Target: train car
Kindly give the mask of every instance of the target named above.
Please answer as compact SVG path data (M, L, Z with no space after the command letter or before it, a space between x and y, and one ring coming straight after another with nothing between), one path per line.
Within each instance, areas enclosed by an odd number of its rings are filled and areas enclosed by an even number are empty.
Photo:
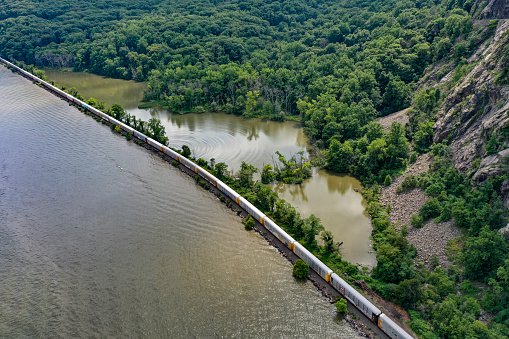
M109 122L109 118L110 118L107 114L103 112L99 112L99 117L103 119L104 120Z
M396 339L413 339L413 337L411 336L393 321L387 316L386 315L382 313L378 318L378 327L384 332L391 338Z
M294 246L295 240L289 235L273 221L269 218L266 217L264 226L291 250L293 251L294 250Z
M239 205L263 225L264 225L266 216L258 209L243 197L241 195L238 200Z
M180 162L186 167L193 171L193 172L198 173L197 170L197 165L195 164L191 161L183 156L180 157Z
M121 125L122 130L123 130L128 133L130 134L134 134L134 129L131 127L123 123Z
M134 130L134 136L143 141L146 142L147 138L147 136L140 132L136 130ZM107 120L109 121L109 117Z
M155 140L151 138L147 138L147 143L152 146L156 149L162 151L163 151L163 145Z
M298 256L304 261L326 281L329 282L331 279L331 274L334 272L324 264L303 246L300 243L296 242L294 244L294 253Z
M179 161L180 155L180 154L170 148L166 146L163 147L163 152L167 155L176 160Z
M238 203L240 195L232 189L227 185L222 182L223 181L218 180L217 183L217 185L218 189L231 199L236 202Z
M372 321L372 322L377 323L378 317L380 315L381 311L377 308L356 290L345 281L341 278L334 272L331 276L331 280L332 286L342 294L348 300L354 305Z
M217 183L218 179L206 170L201 167L198 167L198 174L212 185L216 187L217 187Z
M95 115L99 117L101 116L101 111L96 108L92 106L90 106L90 111Z
M116 125L116 126L120 126L121 124L122 123L118 120L114 118L110 117L108 118L110 119L108 119L110 123Z
M57 87L56 86L52 86L52 89L61 96L61 97L66 98L66 93Z

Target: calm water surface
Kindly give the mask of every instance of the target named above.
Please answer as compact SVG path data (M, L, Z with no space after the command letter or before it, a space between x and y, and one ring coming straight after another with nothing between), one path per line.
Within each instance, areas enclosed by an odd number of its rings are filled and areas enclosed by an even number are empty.
M160 119L165 127L171 147L179 148L184 144L189 145L194 155L209 160L213 158L218 162L226 162L231 170L237 171L242 161L252 164L260 169L266 164L272 164L278 150L287 158L304 149L306 156L307 139L299 123L293 122L282 123L257 119L247 119L238 116L216 113L190 114L173 114L161 109L142 110L137 108L141 101L144 84L123 80L109 79L86 73L46 71L48 78L69 88L75 86L85 98L93 97L105 101L107 105L119 102L132 114L146 121L153 117ZM302 214L306 217L313 213L321 219L324 227L332 232L337 242L344 242L340 250L345 259L352 262L372 266L375 261L371 251L369 238L372 231L370 221L364 211L364 201L361 194L353 190L361 187L360 182L352 177L335 175L321 170L301 186L281 184L276 186L281 197L300 209Z
M196 337L351 338L357 336L347 324L336 316L335 308L323 299L311 284L296 282L291 276L291 264L255 233L245 231L239 219L212 195L198 187L192 180L153 154L113 133L109 129L27 80L0 67L0 325L0 338L38 337L51 338L87 337L152 337L181 338Z

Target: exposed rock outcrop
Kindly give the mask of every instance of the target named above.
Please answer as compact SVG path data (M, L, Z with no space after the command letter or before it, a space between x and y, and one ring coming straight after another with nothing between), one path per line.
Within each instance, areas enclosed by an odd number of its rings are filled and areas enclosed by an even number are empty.
M440 111L435 127L434 142L448 141L452 148L455 167L462 172L471 172L474 182L480 183L491 177L506 173L509 169L509 154L507 137L509 132L509 20L504 20L499 22L495 35L488 46L480 46L484 50L476 52L469 62L475 65L468 75L452 89ZM506 194L506 206L509 201Z
M487 2L484 0L482 1L476 1L474 8L474 12L479 19L509 19L509 2L506 0L490 0L484 8L481 7Z

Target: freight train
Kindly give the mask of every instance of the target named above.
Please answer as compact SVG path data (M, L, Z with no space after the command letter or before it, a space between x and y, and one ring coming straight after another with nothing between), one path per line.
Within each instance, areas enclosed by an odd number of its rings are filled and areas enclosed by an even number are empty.
M116 119L74 97L60 89L44 81L30 73L1 58L1 62L35 82L45 87L63 98L92 113L110 123L120 127L124 131L131 134L138 139L150 145L157 150L164 153L195 173L215 187L231 200L235 202L300 258L308 264L311 268L369 319L391 338L398 339L412 339L412 337L350 285L341 278L275 223L247 200L209 172L170 148L162 144Z

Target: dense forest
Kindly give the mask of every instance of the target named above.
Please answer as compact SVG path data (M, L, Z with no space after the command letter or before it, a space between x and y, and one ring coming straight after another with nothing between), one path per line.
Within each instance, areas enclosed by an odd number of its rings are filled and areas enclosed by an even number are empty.
M264 184L252 182L253 167L244 163L238 178L229 177L224 164L202 163L218 177L231 185L267 214L272 216L291 234L305 243L332 268L345 274L349 281L362 280L380 295L397 303L411 312L411 328L422 338L509 338L509 246L506 238L497 231L509 222L500 191L507 174L492 177L475 186L470 173L459 171L454 165L449 141L434 142L434 125L447 94L473 67L467 60L483 42L492 37L498 24L496 20L477 26L473 16L479 2L452 0L332 1L296 0L278 2L258 0L160 2L156 1L44 1L14 0L0 5L0 56L40 67L70 68L112 77L148 82L145 100L161 104L176 112L221 111L234 114L278 120L299 119L316 147L317 163L333 171L355 175L368 187L365 191L373 226L372 241L377 254L377 266L369 273L341 260L333 241L324 233L324 247L316 244L315 237L321 230L315 218L302 219L296 210L272 194ZM452 264L444 268L434 262L431 268L415 262L416 250L406 239L407 227L397 227L388 220L389 207L379 204L380 186L388 184L422 153L429 153L434 159L429 171L418 176L407 176L398 190L402 192L419 187L430 197L408 227L421 227L426 220L453 221L465 235L448 248ZM395 122L387 132L375 119L409 107L410 122L404 126ZM448 65L442 76L452 70L452 79L445 86L425 86L429 70L438 65ZM508 143L509 126L503 126L503 133L491 138L484 153L493 155ZM265 183L282 174L283 169L273 172L267 168L262 176ZM110 113L121 112L116 106Z

